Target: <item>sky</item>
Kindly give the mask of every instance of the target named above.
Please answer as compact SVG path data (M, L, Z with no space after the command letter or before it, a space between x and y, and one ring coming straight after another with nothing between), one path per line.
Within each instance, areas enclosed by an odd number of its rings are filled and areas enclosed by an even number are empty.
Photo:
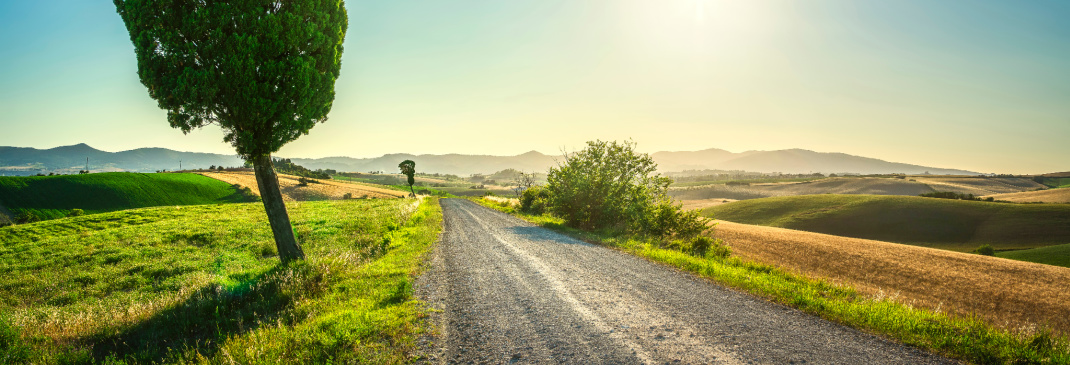
M797 148L850 154L921 165L997 173L1038 173L1070 170L1070 21L1070 2L1062 0L1008 1L971 0L813 1L707 0L460 0L348 1L349 25L334 104L328 120L275 154L284 157L377 156L389 153L514 155L534 150L549 154L578 149L588 140L634 140L642 152L683 151L719 148L735 152ZM165 115L138 80L133 45L110 0L0 1L0 146L47 148L82 143L110 152L146 147L233 154L216 125L185 134L168 126Z

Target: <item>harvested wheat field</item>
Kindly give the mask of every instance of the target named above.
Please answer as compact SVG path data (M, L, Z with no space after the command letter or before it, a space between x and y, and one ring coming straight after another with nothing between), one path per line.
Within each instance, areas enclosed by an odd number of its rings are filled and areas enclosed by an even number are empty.
M1057 189L1053 189L1015 193L999 194L984 196L984 198L992 197L996 200L1020 203L1030 203L1034 202L1049 203L1070 203L1070 188L1061 188Z
M395 190L387 189L356 183L315 179L320 183L310 183L305 186L299 186L298 176L278 174L278 177L284 200L289 201L329 200L342 199L346 193L351 193L353 198L392 198L405 197L407 193ZM203 172L199 174L229 183L249 187L253 193L259 195L258 185L254 173L250 171L237 171L233 172Z
M703 209L716 206L727 203L733 202L738 200L732 199L727 199L715 198L713 199L687 200L679 200L676 202L682 204L682 209L687 210L692 210Z
M999 178L977 177L932 177L912 176L917 182L927 184L935 190L943 192L954 192L964 194L985 195L1022 192L1045 188L1046 187L1029 179L1021 178Z
M670 195L677 199L686 200L698 200L722 198L742 200L769 197L826 194L852 194L913 196L935 192L954 192L964 194L985 195L1029 191L1045 187L1031 180L1022 178L950 177L933 177L912 176L904 178L868 177L838 177L802 182L772 183L761 183L746 185L733 185L717 184L670 188Z
M804 275L849 285L867 294L894 298L901 303L964 315L974 313L995 325L1012 330L1049 327L1063 334L1070 334L1070 292L1066 289L1070 280L1070 268L1066 268L956 252L861 239L850 238L778 228L748 225L719 221L716 230L716 236L726 241L735 254L743 258L774 265Z

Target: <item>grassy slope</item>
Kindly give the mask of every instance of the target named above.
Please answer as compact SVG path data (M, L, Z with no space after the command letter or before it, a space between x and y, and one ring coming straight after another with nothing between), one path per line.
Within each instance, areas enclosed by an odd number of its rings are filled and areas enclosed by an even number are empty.
M1070 244L1065 244L1061 245L1049 246L1032 249L1000 252L995 256L1016 260L1066 267L1070 267Z
M294 228L309 260L280 266L262 206L257 203L149 208L64 219L0 228L0 362L61 363L97 363L110 358L132 363L165 362L259 363L279 361L294 363L404 362L411 356L415 337L421 330L421 309L410 297L412 278L441 228L441 212L436 201L428 198L417 208L413 199L304 202L289 206Z
M702 211L705 215L732 222L780 227L843 236L878 240L965 251L971 250L984 243L992 244L996 249L1030 248L1070 242L1070 204L1013 204L898 196L854 195L809 195L803 196L779 197L740 201L709 208Z
M36 212L43 220L64 217L72 209L82 209L87 213L97 213L152 206L205 204L246 202L250 199L227 183L195 174L179 173L157 174L127 173L99 173L95 174L36 177L0 177L0 203L16 214L27 211Z
M1012 333L995 327L975 318L964 318L902 304L886 297L874 298L863 295L851 287L829 283L823 280L804 277L772 266L731 257L727 259L696 257L679 251L661 248L634 237L618 237L601 233L576 230L562 225L562 220L548 215L534 216L517 212L512 205L472 198L482 205L515 215L544 227L556 230L589 242L611 247L678 268L833 321L888 336L904 343L976 364L1070 364L1070 339L1047 331L1028 333Z

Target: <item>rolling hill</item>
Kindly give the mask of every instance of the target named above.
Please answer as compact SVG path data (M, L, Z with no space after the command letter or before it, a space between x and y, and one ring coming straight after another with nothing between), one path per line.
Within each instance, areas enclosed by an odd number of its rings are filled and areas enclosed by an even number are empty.
M768 173L809 173L814 172L833 173L882 174L896 173L919 174L927 172L934 174L977 175L971 171L938 168L892 162L840 153L825 153L799 149L771 151L750 151L735 153L718 149L687 152L656 152L651 155L663 172L690 170L737 170ZM74 173L84 168L88 156L91 171L124 171L147 172L159 170L178 170L180 160L184 169L198 169L212 166L241 166L243 161L233 155L173 151L163 148L143 148L118 152L101 151L84 144L46 149L15 147L0 147L0 175L31 175L42 172ZM437 155L389 154L372 158L335 157L317 158L290 158L294 162L310 169L331 169L348 172L395 171L398 162L407 159L417 161L419 172L452 174L456 175L489 174L509 168L530 172L543 172L556 164L555 157L534 151L518 155L504 156L449 154Z
M998 250L1031 248L1070 243L1070 204L1015 204L900 196L856 195L833 195L829 194L780 197L747 200L724 204L702 210L704 215L731 222L786 228L849 237L869 239L969 252L982 244L990 244Z
M224 182L195 174L181 173L151 174L115 172L81 175L13 177L0 177L0 204L7 208L13 216L26 212L32 212L42 219L52 219L67 216L72 209L82 209L86 213L98 213L145 207L229 203L255 201L254 197Z
M13 147L0 147L0 175L31 175L41 172L45 173L52 172L67 174L75 173L85 168L87 157L90 171L97 172L131 171L136 172L153 172L159 170L178 170L180 166L187 169L207 168L211 166L242 166L244 162L236 156L209 153L183 152L162 148L145 148L116 152L102 151L84 144L44 149Z
M837 177L798 182L768 183L758 183L743 185L714 184L691 186L675 186L670 189L670 195L679 200L732 199L742 200L766 197L823 194L858 194L914 196L935 192L953 192L978 196L1024 192L1046 187L1028 178L963 177L909 176L901 179L884 177Z
M800 149L794 149L771 151L750 151L735 153L717 149L711 149L702 151L686 152L657 152L652 155L662 171L705 170L737 170L768 173L777 172L792 174L820 172L827 173L887 174L892 173L915 174L929 173L939 175L975 175L979 173L963 170L939 168L893 162L841 153L826 153Z

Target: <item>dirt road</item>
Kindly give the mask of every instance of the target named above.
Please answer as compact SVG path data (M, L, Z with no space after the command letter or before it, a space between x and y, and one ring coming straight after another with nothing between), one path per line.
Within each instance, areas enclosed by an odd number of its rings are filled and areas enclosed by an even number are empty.
M951 361L716 285L702 279L607 248L589 245L462 199L443 199L444 231L430 268L417 282L417 296L439 311L431 316L438 331L424 348L431 363L499 363L728 364L770 363L775 364L943 364Z

